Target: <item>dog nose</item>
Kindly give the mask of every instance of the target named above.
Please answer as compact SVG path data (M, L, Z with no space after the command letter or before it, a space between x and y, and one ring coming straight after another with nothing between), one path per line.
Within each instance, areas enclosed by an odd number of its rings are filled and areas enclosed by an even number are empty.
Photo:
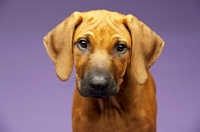
M105 93L108 86L108 82L104 76L100 75L96 75L94 76L93 77L93 78L89 80L89 85L91 90L95 95L96 93L98 97L98 94Z

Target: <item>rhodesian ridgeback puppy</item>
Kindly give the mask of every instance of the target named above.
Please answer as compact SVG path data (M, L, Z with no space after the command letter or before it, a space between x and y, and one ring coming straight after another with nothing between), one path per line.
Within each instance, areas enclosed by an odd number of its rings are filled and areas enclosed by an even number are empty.
M55 66L57 75L62 81L66 81L70 76L74 64L76 71L76 84L74 93L72 113L72 124L73 132L156 132L156 118L157 108L155 92L155 84L152 76L149 71L149 69L159 56L162 50L164 43L160 37L142 22L132 15L124 15L114 12L103 10L95 10L97 11L82 12L84 13L75 12L44 37L44 44L49 55Z

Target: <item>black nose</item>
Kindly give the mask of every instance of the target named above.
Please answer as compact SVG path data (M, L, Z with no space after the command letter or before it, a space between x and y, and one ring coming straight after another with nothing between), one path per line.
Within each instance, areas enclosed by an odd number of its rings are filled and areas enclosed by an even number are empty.
M108 86L108 82L104 76L102 75L97 75L93 76L93 78L89 80L89 84L91 92L92 92L93 96L101 96L102 93L103 95L106 91Z

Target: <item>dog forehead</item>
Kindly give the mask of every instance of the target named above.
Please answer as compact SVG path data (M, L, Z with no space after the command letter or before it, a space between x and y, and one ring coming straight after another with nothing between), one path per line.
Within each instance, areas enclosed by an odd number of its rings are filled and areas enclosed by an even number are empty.
M116 38L117 39L124 41L129 41L126 43L129 43L130 39L130 34L129 32L123 23L124 15L114 12L112 12L104 10L99 10L97 11L91 11L82 13L82 17L83 19L80 25L77 26L74 36L74 41L75 41L80 38L87 37L91 37L96 41L102 42L103 41L109 41Z
M113 19L117 18L117 20L125 18L124 17L124 15L117 12L113 12L105 10L92 10L94 11L83 12L81 13L84 19L88 19L86 18L91 19L92 18L100 20L101 19L106 18L104 17Z
M123 24L124 15L120 14L116 12L112 12L105 10L93 10L95 11L84 12L82 13L82 17L83 19L81 25L83 27L87 30L88 29L95 30L99 29L106 28L107 32L109 30L107 29L117 28L115 27Z

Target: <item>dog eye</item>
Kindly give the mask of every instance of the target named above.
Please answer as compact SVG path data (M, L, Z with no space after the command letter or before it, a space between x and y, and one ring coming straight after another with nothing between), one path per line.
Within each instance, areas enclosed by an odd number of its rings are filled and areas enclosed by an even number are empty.
M127 48L125 44L121 43L120 42L117 46L117 52L120 53L125 53Z
M77 44L78 44L78 47L83 50L86 49L87 49L88 45L88 41L84 39L80 39Z

